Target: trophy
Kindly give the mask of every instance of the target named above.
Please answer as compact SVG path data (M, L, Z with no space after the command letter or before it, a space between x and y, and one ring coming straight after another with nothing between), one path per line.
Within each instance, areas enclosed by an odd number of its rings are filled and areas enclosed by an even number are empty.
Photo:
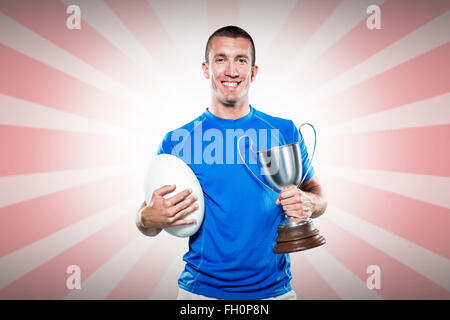
M310 169L316 146L316 132L314 126L308 123L304 123L299 128L299 132L302 126L308 125L314 130L314 148L311 158L311 162L304 175L303 174L302 160L300 146L303 136L299 142L279 146L257 152L259 160L261 164L267 181L271 186L269 186L258 178L248 166L240 153L239 144L240 140L245 137L249 137L251 144L249 149L253 150L252 146L253 142L250 136L241 136L238 141L238 153L243 163L256 179L268 188L277 194L283 189L293 185L300 186ZM312 219L300 220L290 217L285 217L278 226L278 235L276 239L277 244L274 248L274 253L287 253L305 250L320 246L326 243L325 239L313 225ZM276 189L280 190L277 193Z

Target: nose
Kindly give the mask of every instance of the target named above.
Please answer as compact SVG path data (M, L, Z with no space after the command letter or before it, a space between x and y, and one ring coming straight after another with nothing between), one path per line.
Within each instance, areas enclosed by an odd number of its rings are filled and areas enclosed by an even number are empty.
M237 77L239 75L236 64L232 61L228 61L225 71L225 75L228 76L233 77Z

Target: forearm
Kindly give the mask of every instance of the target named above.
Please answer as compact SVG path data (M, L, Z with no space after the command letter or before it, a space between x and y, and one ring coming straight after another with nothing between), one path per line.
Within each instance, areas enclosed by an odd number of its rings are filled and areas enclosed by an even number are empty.
M136 215L136 220L135 222L137 227L141 233L147 236L153 237L157 235L161 232L162 229L161 228L153 227L146 227L143 225L142 216L142 210L145 206L145 202L144 202L139 209Z
M313 203L314 203L313 207L313 211L311 217L313 219L318 217L322 215L325 211L327 207L327 201L324 195L322 194L317 194L313 192L305 192L308 193L313 199Z
M162 229L158 228L154 227L156 228L148 227L150 228L145 228L141 226L137 225L137 227L141 233L142 233L147 236L153 237L157 235L161 232Z
M317 177L314 174L314 177L302 185L300 189L303 191L310 200L312 212L311 218L316 218L322 215L325 211L327 207L327 200L323 188L320 183Z

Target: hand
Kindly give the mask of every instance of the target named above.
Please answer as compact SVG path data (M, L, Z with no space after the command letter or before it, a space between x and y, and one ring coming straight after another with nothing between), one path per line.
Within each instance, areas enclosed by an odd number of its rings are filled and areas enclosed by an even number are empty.
M166 199L163 196L174 191L177 187L174 185L167 185L157 189L153 192L151 201L149 205L146 205L141 208L142 222L146 228L163 228L181 225L191 224L196 222L196 219L183 220L184 217L198 208L198 204L194 203L197 199L196 195L188 196L191 194L191 190L187 189L178 193L171 197Z
M275 205L281 205L286 215L293 218L297 221L305 220L311 217L313 213L315 206L314 194L302 191L297 186L293 185L281 191Z

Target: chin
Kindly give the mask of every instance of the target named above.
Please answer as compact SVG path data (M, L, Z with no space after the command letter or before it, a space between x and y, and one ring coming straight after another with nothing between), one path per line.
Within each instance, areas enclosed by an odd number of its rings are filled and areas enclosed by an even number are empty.
M234 99L230 98L228 99L222 96L217 96L218 100L223 104L227 106L232 106L239 102L239 99Z
M223 100L222 103L226 106L233 106L239 101L237 100Z

